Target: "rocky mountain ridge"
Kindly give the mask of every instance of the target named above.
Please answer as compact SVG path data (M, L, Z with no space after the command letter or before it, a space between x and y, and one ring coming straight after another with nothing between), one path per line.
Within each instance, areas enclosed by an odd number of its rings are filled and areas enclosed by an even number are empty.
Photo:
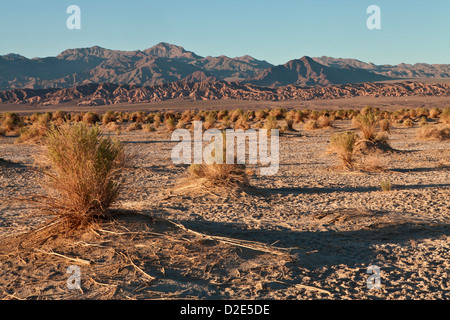
M382 96L386 97L419 96L450 96L450 84L445 83L439 84L429 84L407 81L396 83L375 83L347 84L328 86L299 86L289 85L275 88L258 86L244 83L219 81L213 82L178 82L149 86L123 85L107 83L82 85L69 88L58 89L54 88L46 89L17 89L0 92L0 102L7 103L38 105L55 105L63 103L70 103L82 106L112 105L122 103L146 103L177 99L185 101L194 100L221 100L225 99L267 101L306 100L323 99L337 99L364 96L377 97Z

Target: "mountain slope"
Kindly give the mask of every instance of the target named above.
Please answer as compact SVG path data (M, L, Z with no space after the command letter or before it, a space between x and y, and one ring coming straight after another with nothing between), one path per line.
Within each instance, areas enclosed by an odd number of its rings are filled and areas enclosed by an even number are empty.
M0 57L0 90L19 88L43 88L70 87L88 83L111 82L122 84L149 85L166 83L186 79L197 81L209 81L213 79L226 80L241 80L252 76L273 65L247 56L240 58L230 58L225 56L215 57L202 57L179 46L166 43L160 43L150 48L142 51L123 51L106 49L96 46L89 48L69 49L62 52L56 57L28 59L18 55L11 54ZM206 76L198 76L203 72Z
M345 68L346 66L350 66L362 69L381 75L394 78L450 78L450 64L427 64L425 63L409 64L402 63L397 65L376 65L372 63L367 63L354 59L331 58L331 57L322 56L313 58L313 60L326 66L338 68Z
M291 84L304 86L337 84L369 82L374 81L388 80L389 78L385 76L375 74L365 70L356 68L348 65L342 68L338 68L326 66L317 62L311 58L306 56L299 59L290 61L283 65L275 66L263 71L253 78L245 81L252 84L264 86L282 86Z

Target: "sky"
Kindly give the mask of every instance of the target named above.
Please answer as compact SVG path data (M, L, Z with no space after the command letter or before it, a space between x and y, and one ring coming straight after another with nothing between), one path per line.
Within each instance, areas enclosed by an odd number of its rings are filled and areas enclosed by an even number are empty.
M96 45L113 50L144 50L160 42L166 42L178 45L201 56L214 56L225 55L231 57L249 55L276 65L307 55L312 57L327 56L338 58L352 58L377 64L420 63L450 63L450 0L442 0L270 0L129 0L125 1L109 0L0 0L0 55L15 53L29 58L55 56L66 49L89 47ZM81 30L69 30L65 24L70 15L66 11L70 5L78 5L81 11ZM380 9L381 29L370 30L365 23L371 15L366 12L369 5L377 5Z

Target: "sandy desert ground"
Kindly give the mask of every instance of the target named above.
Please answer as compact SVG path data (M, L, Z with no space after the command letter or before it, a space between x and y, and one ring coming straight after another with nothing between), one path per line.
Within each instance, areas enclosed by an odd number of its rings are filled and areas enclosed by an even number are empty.
M36 181L41 173L34 170L35 156L43 151L41 145L15 144L13 136L0 139L0 154L4 161L0 165L0 236L11 249L0 256L0 299L373 299L450 299L450 287L448 277L450 262L450 141L420 141L416 139L416 128L393 127L389 135L389 143L397 151L376 155L386 170L369 172L336 170L337 157L326 152L331 133L351 128L350 120L336 120L332 128L309 131L303 130L303 124L295 124L294 131L280 136L280 170L275 176L260 176L257 166L247 166L255 171L249 180L253 188L239 194L207 192L198 195L170 191L186 173L186 165L172 165L170 152L175 143L170 141L170 134L161 128L157 132L123 131L119 138L135 156L133 166L127 170L127 185L114 209L115 220L104 221L99 230L65 238L54 237L31 242L34 233L23 235L37 227L48 218L36 214L33 204L17 201L44 192ZM69 265L79 265L81 272L81 290L67 289ZM380 267L381 289L368 289L366 282L369 276L367 269L371 264ZM393 185L392 191L381 191L379 179L389 179Z

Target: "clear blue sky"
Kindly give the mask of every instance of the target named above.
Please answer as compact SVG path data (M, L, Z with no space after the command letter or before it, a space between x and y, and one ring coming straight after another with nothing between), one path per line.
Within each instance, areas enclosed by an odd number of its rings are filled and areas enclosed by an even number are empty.
M354 58L378 64L390 64L423 62L428 63L450 63L450 0L304 0L139 0L116 1L94 0L0 0L0 54L17 53L30 58L37 57L55 56L66 49L98 45L109 49L124 50L143 50L163 41L179 45L202 56L217 56L222 54L232 57L248 54L275 64L281 64L304 55ZM68 30L66 26L67 15L66 10L71 3L81 7L81 30ZM367 7L374 4L381 8L381 30L370 30L366 28Z

